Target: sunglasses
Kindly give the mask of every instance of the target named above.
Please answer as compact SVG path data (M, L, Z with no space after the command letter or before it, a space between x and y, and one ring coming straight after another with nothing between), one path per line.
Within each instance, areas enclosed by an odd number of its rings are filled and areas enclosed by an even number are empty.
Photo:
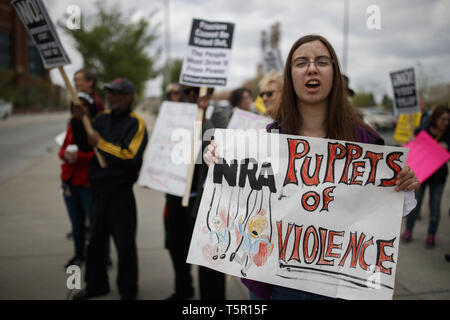
M266 96L270 98L271 96L272 98L272 96L275 91L264 91L262 92L258 95L262 98L264 98L264 95L268 95Z

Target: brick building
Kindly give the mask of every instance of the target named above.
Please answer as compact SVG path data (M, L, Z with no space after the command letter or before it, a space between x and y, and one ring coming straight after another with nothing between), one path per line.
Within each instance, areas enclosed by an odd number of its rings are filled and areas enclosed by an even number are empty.
M39 54L15 10L11 5L9 0L0 0L0 98L7 100L13 101L15 108L54 108L60 106L63 102L65 95L65 89L51 83L49 70L45 69L41 61Z

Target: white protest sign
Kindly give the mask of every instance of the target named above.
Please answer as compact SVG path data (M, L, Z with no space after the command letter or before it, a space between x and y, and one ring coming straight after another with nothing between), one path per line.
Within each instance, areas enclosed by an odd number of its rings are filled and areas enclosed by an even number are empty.
M59 39L54 26L47 12L42 0L12 0L10 5L14 6L20 18L28 31L31 38L39 53L45 68L48 69L62 66L71 63L69 58L62 45Z
M417 95L415 75L413 67L408 69L402 70L390 73L393 88L394 96L394 111L396 115L403 114L414 114L419 112L418 98Z
M281 59L281 55L279 49L271 48L264 50L263 57L263 72L266 74L270 72L272 70L274 70L281 73L283 72L283 65Z
M220 163L210 166L190 246L187 262L204 266L232 275L292 288L327 296L348 299L392 299L398 253L404 193L394 191L396 176L407 159L409 149L280 134L271 134L261 131L248 143L238 131L218 129L215 133ZM276 146L270 148L277 151L270 155L261 149L270 139L275 139Z
M263 116L250 112L237 108L235 109L227 127L229 129L258 129L265 128L269 123L274 122L270 118Z
M218 22L213 22L197 19L193 19L192 26L187 49L187 53L184 58L179 82L183 84L198 87L203 86L207 87L226 86L227 82L228 67L230 59L234 27L234 23Z
M57 145L61 147L63 145L67 132L68 131L64 131L57 135L54 139L57 144Z
M161 191L178 196L183 196L185 190L188 168L191 161L191 154L192 138L197 111L197 104L165 101L162 105L145 154L138 182L139 185ZM199 142L196 154L197 155L201 145Z

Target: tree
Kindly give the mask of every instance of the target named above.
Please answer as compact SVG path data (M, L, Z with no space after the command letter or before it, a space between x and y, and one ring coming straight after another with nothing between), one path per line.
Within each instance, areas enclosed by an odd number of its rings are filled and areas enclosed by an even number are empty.
M352 98L352 103L357 107L364 107L375 106L376 104L373 94L369 92L357 92Z
M159 58L160 48L156 50L151 56L146 52L146 48L150 47L158 37L157 29L159 25L153 25L149 22L156 12L152 12L146 19L142 18L137 22L129 22L129 18L134 12L123 12L118 3L106 5L105 1L96 1L97 14L82 19L82 28L71 30L59 21L58 25L63 28L66 33L70 35L75 42L75 46L82 56L84 61L84 67L94 70L97 74L99 84L109 82L113 79L119 77L127 78L134 83L137 93L137 100L141 98L144 92L146 81L157 76L159 72L155 67L155 61Z
M163 77L162 88L161 92L164 93L161 95L165 96L167 87L170 83L175 83L179 82L179 79L181 72L183 60L181 59L173 59L175 60L171 60L166 64L163 69Z
M382 100L382 105L388 110L393 111L393 103L392 98L391 100L387 94L384 94Z

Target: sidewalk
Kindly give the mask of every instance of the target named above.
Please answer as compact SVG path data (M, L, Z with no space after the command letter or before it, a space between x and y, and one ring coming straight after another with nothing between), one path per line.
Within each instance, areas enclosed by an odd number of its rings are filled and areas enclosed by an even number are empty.
M0 299L67 299L69 291L66 287L67 276L63 266L73 253L73 241L65 239L66 234L70 229L69 219L63 201L60 189L60 161L57 156L56 148L17 175L0 184ZM414 234L414 241L409 244L400 246L399 260L397 269L394 299L450 299L450 263L445 262L444 253L450 253L450 220L448 214L450 204L450 183L447 183L443 198L441 221L437 238L437 246L433 251L424 248L428 218L428 195L424 201L421 220L417 222ZM139 263L139 299L164 299L173 292L173 269L168 253L164 248L164 236L162 215L164 202L163 193L134 186L138 210L138 228L137 239ZM248 299L248 292L238 278L227 276L227 299ZM113 267L109 270L111 293L101 299L120 299L115 285L117 265L115 249L112 251ZM195 299L198 299L197 267L193 266L196 291Z

